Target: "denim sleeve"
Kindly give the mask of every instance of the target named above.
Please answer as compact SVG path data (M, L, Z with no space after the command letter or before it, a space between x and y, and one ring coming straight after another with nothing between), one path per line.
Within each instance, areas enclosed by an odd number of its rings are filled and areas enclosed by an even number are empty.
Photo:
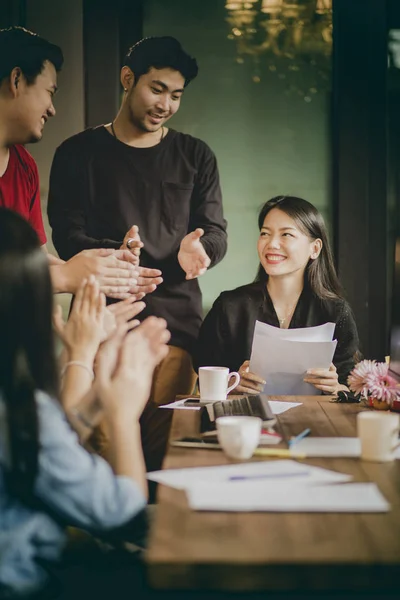
M37 398L40 438L39 465L35 489L36 494L48 507L69 524L99 532L103 532L124 525L145 507L146 499L138 485L128 477L115 475L107 462L99 456L88 453L80 444L77 436L70 426L60 406L46 394L39 392Z

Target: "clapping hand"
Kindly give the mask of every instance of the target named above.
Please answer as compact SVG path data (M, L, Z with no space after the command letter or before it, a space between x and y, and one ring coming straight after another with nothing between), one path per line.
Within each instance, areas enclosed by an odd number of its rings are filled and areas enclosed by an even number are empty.
M70 356L74 355L79 353L79 358L84 357L89 365L91 365L100 343L105 339L106 335L104 325L106 309L105 306L105 296L99 290L99 286L94 276L90 276L88 280L83 280L76 294L71 312L68 320L65 324L62 315L61 307L58 305L53 316L53 324L56 331L63 342Z
M101 345L95 359L95 370L97 373L102 360L107 362L108 366L112 371L110 364L116 365L118 351L126 334L140 324L139 320L134 319L145 307L145 303L134 301L134 295L132 297L120 302L111 305L107 307L107 311L108 315L106 321L109 327L106 327L107 337L105 341Z
M198 227L196 230L186 235L183 239L180 245L180 249L178 253L178 261L181 267L186 274L186 279L188 280L196 278L206 272L209 266L211 261L206 252L200 240L200 239L204 234L204 230Z
M143 243L140 238L138 226L134 225L130 229L125 236L120 250L124 250L129 252L131 256L131 260L136 264L138 271L137 281L135 285L130 288L130 293L136 295L136 299L141 299L147 294L151 293L163 282L161 270L139 266L140 251L143 246Z
M127 418L138 419L150 394L153 372L156 366L168 353L167 343L170 337L165 320L154 317L149 317L138 327L126 335L127 324L120 326L112 338L103 345L96 358L97 368L96 386L99 393L100 401L106 413L115 414L122 411Z
M131 295L130 297L122 301L109 305L106 309L104 327L107 340L113 334L119 325L129 322L132 327L139 324L139 320L132 321L139 313L143 311L146 303L137 301L137 296Z
M160 270L138 266L137 268L138 272L137 283L130 289L130 293L136 295L136 299L141 299L147 294L151 293L163 282L162 273Z
M118 326L129 321L135 317L144 310L145 306L145 302L137 301L136 297L134 295L122 301L110 305L106 308L114 317L116 326ZM137 324L139 323L137 320Z
M129 231L125 234L122 245L120 247L121 250L126 249L130 251L134 258L136 266L139 264L140 251L143 246L143 243L140 238L138 226L134 225L128 230Z
M88 279L91 275L95 276L99 284L100 291L109 297L120 299L129 298L129 290L137 284L138 276L138 272L137 267L133 264L134 260L129 251L106 249L93 249L85 250L79 253L66 262L62 263L59 267L62 273L62 280L66 282L63 291L69 292L75 294L84 279Z

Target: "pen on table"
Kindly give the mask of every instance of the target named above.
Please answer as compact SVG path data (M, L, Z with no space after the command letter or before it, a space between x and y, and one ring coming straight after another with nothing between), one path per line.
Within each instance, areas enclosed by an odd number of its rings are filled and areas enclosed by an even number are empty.
M304 430L299 434L291 439L288 443L289 448L290 448L297 443L303 439L311 433L311 429L309 428L307 428Z
M287 473L275 473L255 475L251 475L247 476L245 475L231 476L228 478L230 481L253 480L268 478L272 478L274 479L279 478L292 477L296 477L300 475L308 475L308 471L301 472L297 472Z
M306 454L297 454L293 453L290 449L274 449L258 448L252 453L256 456L265 456L278 457L301 458L306 458Z

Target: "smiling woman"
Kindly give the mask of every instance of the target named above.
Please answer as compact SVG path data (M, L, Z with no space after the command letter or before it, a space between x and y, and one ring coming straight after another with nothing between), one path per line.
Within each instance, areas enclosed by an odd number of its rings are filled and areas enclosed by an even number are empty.
M288 274L298 272L302 278L304 270L310 259L314 260L319 256L322 246L321 238L311 239L305 231L288 215L278 208L274 208L266 215L263 223L261 229L257 247L261 265L266 273L273 276Z
M348 375L355 363L355 356L358 351L358 335L351 309L344 298L335 270L326 229L322 216L312 204L300 198L289 196L278 196L265 203L259 214L258 221L260 234L257 245L260 264L255 282L221 294L208 314L201 328L195 356L195 367L207 365L225 366L234 371L239 370L241 381L235 391L246 393L256 393L260 391L264 382L254 373L249 372L249 361L255 324L256 320L281 328L299 328L315 326L330 322L336 323L335 334L338 343L331 367L325 370L317 369L308 371L305 381L313 384L319 391L334 394L341 389L347 389L345 383Z

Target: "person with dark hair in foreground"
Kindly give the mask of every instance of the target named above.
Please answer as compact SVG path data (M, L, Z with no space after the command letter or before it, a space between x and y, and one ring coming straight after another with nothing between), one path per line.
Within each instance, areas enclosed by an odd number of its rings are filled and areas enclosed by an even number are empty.
M352 311L345 299L336 273L325 224L319 211L307 201L293 196L279 196L266 202L259 213L258 222L260 233L258 244L260 264L255 282L221 294L206 317L201 329L195 355L195 368L207 365L225 366L241 374L241 382L234 392L255 393L260 391L264 383L257 374L249 372L249 363L256 320L281 328L299 328L316 326L329 322L337 323L334 336L338 342L332 365L329 369L313 369L308 372L304 380L312 384L321 392L333 394L346 387L347 376L355 364L358 351L358 334Z
M197 278L222 259L226 251L226 222L223 217L219 176L215 156L203 141L166 127L166 123L178 110L187 85L197 76L197 63L182 48L178 41L170 37L144 38L130 49L125 59L120 76L123 92L120 110L112 123L89 129L68 139L57 149L51 170L48 212L55 246L62 258L68 259L83 249L102 247L136 249L142 239L141 265L162 270L163 282L152 295L146 298L146 308L143 314L164 317L171 332L170 352L156 372L151 398L157 405L173 401L177 393L191 393L195 380L191 354L202 320L201 294Z
M0 209L0 499L0 597L20 597L35 593L42 599L49 581L47 568L60 559L66 539L66 526L70 525L101 535L129 525L146 505L147 487L138 420L149 395L154 368L167 355L169 335L164 320L151 317L130 333L131 324L123 323L109 340L104 343L105 298L94 278L84 280L77 292L70 318L62 331L69 348L60 390L52 331L53 294L47 258L34 231L22 217L6 209ZM106 422L109 434L110 464L97 455L88 453L80 444L91 432L101 418ZM96 377L92 370L96 356ZM68 410L65 415L59 399Z
M62 68L63 58L61 49L32 32L19 26L0 30L0 206L11 209L22 215L32 226L38 234L41 245L46 251L46 240L41 211L39 177L36 163L23 145L40 141L46 121L55 115L53 99L57 89L57 72ZM99 247L99 249L84 252L65 262L49 254L48 259L50 264L54 291L74 293L84 277L94 274L99 280L102 291L114 298L126 298L135 293L147 293L154 290L159 279L159 272L137 268L137 258L128 251L115 251Z

